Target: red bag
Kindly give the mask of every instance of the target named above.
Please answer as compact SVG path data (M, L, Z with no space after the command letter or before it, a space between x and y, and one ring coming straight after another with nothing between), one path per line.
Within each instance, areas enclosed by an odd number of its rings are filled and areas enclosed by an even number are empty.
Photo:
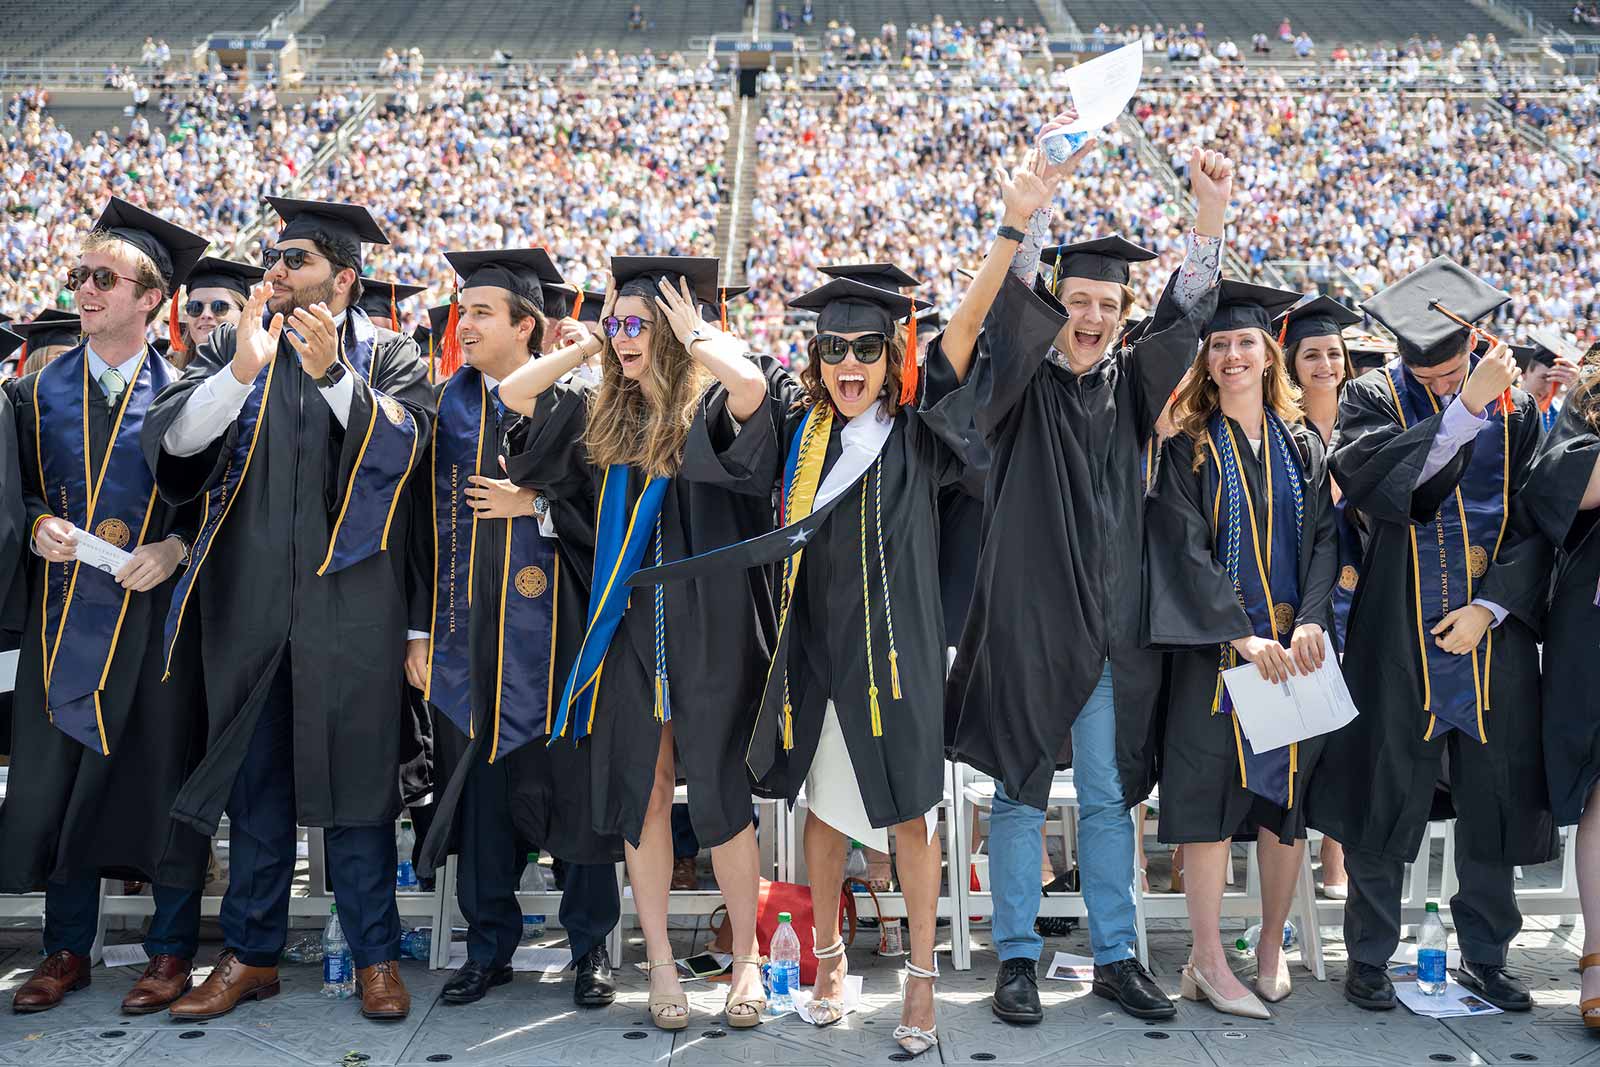
M788 912L800 945L801 985L813 985L816 979L817 961L814 955L814 916L809 886L761 879L757 915L758 952L764 956L770 955L771 942L779 923L780 912ZM847 945L853 944L857 933L858 919L855 899L847 884L841 891L840 907L842 924L847 924L847 933L843 931ZM726 921L725 908L720 908L724 920L720 926L713 924L714 936L708 951L731 953L731 925Z

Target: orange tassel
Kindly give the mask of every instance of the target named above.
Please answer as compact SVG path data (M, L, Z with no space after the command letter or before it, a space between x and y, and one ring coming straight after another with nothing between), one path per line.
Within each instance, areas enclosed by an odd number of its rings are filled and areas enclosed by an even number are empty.
M578 288L575 295L570 317L576 320L580 320L580 314L584 298L584 292L582 288Z
M394 283L390 282L390 315L394 330L398 332L400 329L400 320L397 309L396 289Z
M720 328L723 332L727 332L728 324L727 320L726 297L726 288L719 289Z
M169 329L170 351L181 353L186 351L181 339L181 325L179 311L178 293L175 292L171 298L169 312Z
M442 342L443 350L439 366L439 375L441 379L448 378L461 366L462 358L459 342L457 338L457 328L459 320L459 289L452 293L449 313Z
M908 320L905 351L901 372L902 376L900 398L900 405L905 406L913 404L916 398L919 372L917 346L917 310L914 303Z
M1288 316L1285 316L1283 323L1278 334L1277 340L1280 350L1284 344L1290 320Z

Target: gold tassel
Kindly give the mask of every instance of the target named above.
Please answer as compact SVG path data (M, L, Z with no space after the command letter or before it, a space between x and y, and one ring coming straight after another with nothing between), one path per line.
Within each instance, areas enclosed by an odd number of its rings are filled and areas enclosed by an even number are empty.
M872 733L874 737L882 737L882 731L879 702L878 698L879 690L875 685L869 688L869 693Z
M897 701L901 699L901 691L897 663L897 651L891 648L889 655L890 668L893 698Z
M664 709L661 678L658 673L655 678L655 718L658 723L664 723Z
M783 707L784 720L783 727L783 746L786 751L791 751L794 747L792 705L786 701Z

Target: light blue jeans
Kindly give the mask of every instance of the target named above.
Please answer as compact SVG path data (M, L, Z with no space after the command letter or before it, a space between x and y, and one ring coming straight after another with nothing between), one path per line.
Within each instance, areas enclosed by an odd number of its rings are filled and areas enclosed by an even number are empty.
M1133 888L1135 849L1132 821L1125 807L1115 757L1115 714L1110 662L1072 728L1074 779L1078 796L1078 864L1095 964L1107 965L1136 955L1136 912ZM999 959L1040 958L1044 940L1034 931L1041 897L1039 881L1043 811L1011 800L998 783L990 820L988 852L994 909L993 936Z

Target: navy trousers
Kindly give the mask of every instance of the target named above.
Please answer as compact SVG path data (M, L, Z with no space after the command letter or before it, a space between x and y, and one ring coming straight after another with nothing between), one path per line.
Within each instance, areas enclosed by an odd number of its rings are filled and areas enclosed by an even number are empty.
M86 957L92 949L98 919L99 879L91 878L47 882L43 935L44 949L48 956L64 950ZM163 953L191 961L197 953L201 898L200 890L154 885L151 889L156 907L144 943L146 954L152 958Z

